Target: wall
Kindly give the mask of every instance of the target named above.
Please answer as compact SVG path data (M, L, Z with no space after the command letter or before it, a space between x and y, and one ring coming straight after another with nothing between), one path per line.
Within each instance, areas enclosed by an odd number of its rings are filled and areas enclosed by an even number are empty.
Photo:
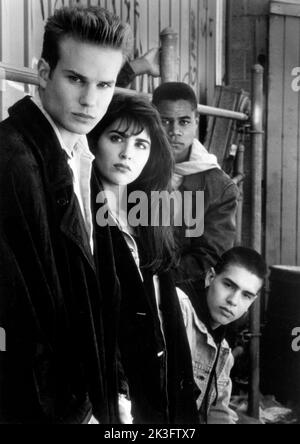
M227 27L226 76L226 83L234 87L243 89L250 92L251 90L251 67L258 62L264 66L265 70L265 95L267 91L268 53L269 1L270 0L227 0ZM246 142L245 166L246 174L246 179L244 185L244 191L245 195L243 221L243 243L250 246L251 196L251 150L250 139L248 135Z
M267 188L266 201L267 205L266 224L266 253L270 264L300 265L300 123L300 1L290 1L288 5L282 2L272 2L270 25L270 63L269 78L267 162Z
M35 68L41 53L43 29L45 21L55 8L76 3L102 6L116 13L125 21L129 22L134 32L135 39L134 56L141 55L151 48L160 46L160 31L171 26L179 34L178 63L178 80L188 83L194 88L201 103L212 103L216 78L222 78L223 73L222 56L223 29L222 16L225 0L80 0L0 0L0 60L16 66ZM139 78L134 86L138 91L151 92L159 84L159 80L145 76ZM9 83L7 87L4 102L4 109L21 95L23 90L22 86Z

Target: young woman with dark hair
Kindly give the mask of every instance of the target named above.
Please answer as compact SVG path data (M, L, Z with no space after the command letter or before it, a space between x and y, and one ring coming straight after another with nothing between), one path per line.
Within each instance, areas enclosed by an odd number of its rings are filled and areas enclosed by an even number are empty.
M175 262L172 226L151 226L151 222L158 219L162 204L159 200L153 205L153 192L168 192L173 166L172 154L158 113L146 98L116 96L110 106L107 114L89 136L90 146L95 156L93 186L93 197L100 276L104 295L104 310L107 359L107 371L110 375L110 396L115 399L114 406L118 404L116 394L126 396L131 402L131 412L134 423L180 424L197 422L196 396L190 352L176 289L169 271ZM142 212L148 216L141 221L141 214L134 221L132 217L133 203L137 198ZM122 421L122 412L116 408L116 421Z

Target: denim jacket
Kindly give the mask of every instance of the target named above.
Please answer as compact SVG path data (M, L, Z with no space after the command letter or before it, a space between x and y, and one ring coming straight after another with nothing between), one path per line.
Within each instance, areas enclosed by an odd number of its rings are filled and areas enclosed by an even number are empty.
M200 413L209 382L211 373L218 355L218 348L213 338L204 323L198 317L187 295L179 289L177 289L179 299L192 355L194 378L197 386L200 392L197 402L197 406ZM232 383L230 377L230 373L234 363L234 359L227 341L224 339L221 343L219 356L216 368L218 395L216 392L215 386L213 383L209 394L208 417L208 424L235 424L238 418L235 412L229 408L230 399L232 390ZM216 395L218 396L215 402Z

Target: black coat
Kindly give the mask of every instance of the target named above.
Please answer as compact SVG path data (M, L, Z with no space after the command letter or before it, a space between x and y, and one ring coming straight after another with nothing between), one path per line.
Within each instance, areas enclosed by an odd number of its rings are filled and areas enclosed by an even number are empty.
M6 330L7 352L0 354L0 422L25 423L82 423L89 415L93 406L93 413L104 422L109 421L104 374L104 352L101 310L101 301L96 270L79 205L73 189L72 176L66 157L50 124L33 102L27 97L10 108L10 117L0 124L0 236L1 257L0 264L0 326Z
M119 368L122 367L128 383L135 423L169 424L198 423L195 387L190 352L181 311L176 292L175 286L170 273L164 273L159 276L161 295L161 310L164 321L164 337L162 334L155 297L152 271L144 271L144 284L141 278L134 260L121 231L116 227L100 227L96 227L98 249L102 265L100 269L106 271L100 276L104 298L105 314L105 328L106 346L110 352L110 367L115 376L115 392L111 394L117 403L116 393L122 391ZM94 192L93 203L100 187L94 174ZM112 258L111 248L113 248L114 263L107 263L106 258Z

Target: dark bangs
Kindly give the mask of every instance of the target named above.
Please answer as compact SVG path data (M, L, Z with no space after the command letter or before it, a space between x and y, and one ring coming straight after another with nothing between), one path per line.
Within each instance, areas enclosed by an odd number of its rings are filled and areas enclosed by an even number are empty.
M119 124L116 128L116 131L120 131L125 134L129 137L133 136L137 136L139 135L145 130L150 134L150 132L148 128L146 123L140 118L139 119L136 115L132 116L128 114L124 115L119 117Z

